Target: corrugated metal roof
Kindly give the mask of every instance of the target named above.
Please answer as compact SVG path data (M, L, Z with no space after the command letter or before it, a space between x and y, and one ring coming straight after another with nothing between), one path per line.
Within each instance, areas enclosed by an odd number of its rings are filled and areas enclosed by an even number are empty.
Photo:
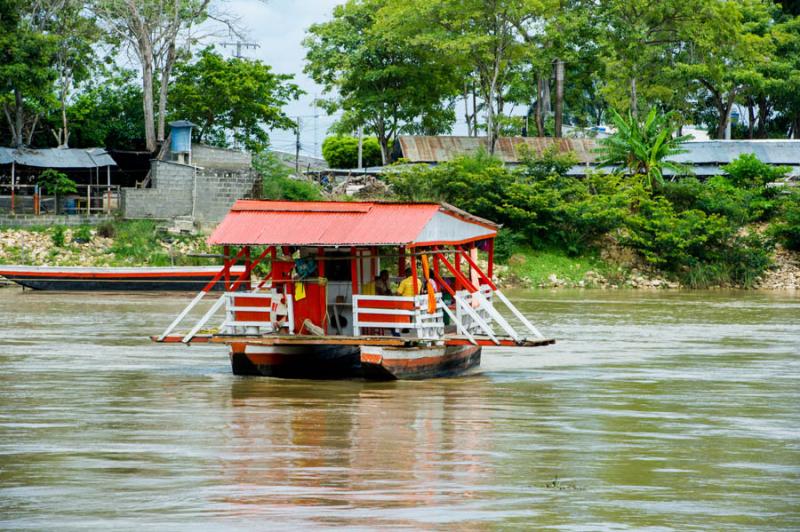
M679 162L693 164L728 164L743 154L755 154L760 161L768 164L781 165L800 165L800 140L712 140L687 142L683 146L689 152L675 156L670 159Z
M439 211L448 214L464 227L463 231L448 229L448 235L458 236L475 234L475 228L481 228L480 234L495 234L494 225L445 205L426 203L329 202L302 202L239 200L208 239L209 244L323 246L401 245L413 243L422 234L431 234L429 224Z
M728 164L741 155L753 153L763 162L770 164L800 166L800 140L713 140L709 141L691 141L683 144L688 153L676 155L671 160L688 164ZM451 160L456 157L475 152L482 147L488 146L484 137L428 136L399 136L398 140L402 153L402 157L410 162L429 163L437 163ZM497 141L495 154L507 163L519 163L523 145L527 146L537 154L541 154L545 149L556 146L560 152L574 151L580 164L593 164L598 158L597 150L599 143L594 139L566 139L526 137L501 137Z
M0 147L0 164L10 164L14 162L20 165L45 168L93 168L109 166L117 166L114 160L104 148L77 149L65 149L61 148L41 149L17 149Z
M399 136L398 140L403 158L411 162L430 163L449 161L456 157L475 152L481 148L487 149L487 137L449 136ZM574 152L581 163L590 163L596 160L597 155L594 151L596 147L595 139L540 138L536 137L502 137L497 139L494 154L506 163L519 163L524 149L523 146L537 154L541 154L545 150L554 146L561 152Z

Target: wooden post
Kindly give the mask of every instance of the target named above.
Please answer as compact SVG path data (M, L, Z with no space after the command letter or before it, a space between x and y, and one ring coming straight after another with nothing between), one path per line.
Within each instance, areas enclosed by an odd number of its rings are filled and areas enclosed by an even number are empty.
M35 216L40 214L40 190L38 184L34 186L33 207Z
M15 161L12 160L11 175L11 213L15 215L15 186L16 182L15 165Z
M488 246L488 261L487 274L490 279L494 278L493 277L494 257L494 239L489 239Z
M358 260L357 255L357 251L355 247L351 247L351 269L352 291L352 295L358 295L358 267L357 262Z
M92 184L91 169L90 172L90 176L89 183L87 186L87 216L91 216L91 188Z
M109 165L105 168L107 168L107 210L106 208L107 213L111 213L111 182L110 169L110 165Z

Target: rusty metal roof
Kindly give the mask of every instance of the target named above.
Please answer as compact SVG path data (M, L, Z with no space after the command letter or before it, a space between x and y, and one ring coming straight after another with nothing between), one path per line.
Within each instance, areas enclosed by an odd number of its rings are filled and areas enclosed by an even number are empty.
M208 243L212 245L282 245L305 246L346 246L428 244L453 244L494 237L498 226L449 206L431 203L326 202L306 202L239 200L209 238Z
M670 157L670 160L693 165L723 165L731 162L742 154L755 154L759 160L767 164L800 166L800 140L726 140L692 141L684 143L682 147L687 152ZM442 163L487 147L486 137L436 136L399 136L398 141L403 158L413 163ZM515 164L521 161L522 147L526 146L539 156L546 149L556 146L561 153L574 151L580 165L593 165L599 157L597 151L599 144L596 139L581 139L526 137L502 137L497 140L495 155L506 163Z
M415 163L437 163L451 160L456 157L475 152L481 148L487 149L487 137L449 136L399 136L398 140L403 158ZM597 157L595 151L597 144L594 139L577 139L533 137L499 137L496 142L495 155L507 163L519 163L522 157L523 150L528 149L539 155L547 149L557 147L558 151L564 153L572 151L577 157L579 163L593 163Z

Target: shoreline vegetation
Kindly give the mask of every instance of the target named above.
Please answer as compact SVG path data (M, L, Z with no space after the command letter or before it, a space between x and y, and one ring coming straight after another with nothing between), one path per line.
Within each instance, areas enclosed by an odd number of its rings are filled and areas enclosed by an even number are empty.
M220 265L219 259L197 257L192 255L216 253L205 242L206 235L169 234L160 223L149 221L127 221L119 220L95 227L84 226L68 227L0 228L0 264L22 264L38 266L153 266ZM529 247L516 249L507 259L496 265L495 279L503 288L542 289L573 288L600 289L681 289L692 288L651 269L644 268L633 256L621 254L618 248L572 256L558 250L537 250ZM772 290L800 290L800 254L778 246L772 257L772 264L756 282L747 287L724 284L705 286L701 288L746 288Z

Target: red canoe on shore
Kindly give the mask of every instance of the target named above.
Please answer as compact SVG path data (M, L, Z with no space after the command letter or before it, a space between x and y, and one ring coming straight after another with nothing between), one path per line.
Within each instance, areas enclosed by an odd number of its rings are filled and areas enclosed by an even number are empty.
M11 265L0 265L0 276L25 287L37 290L68 291L196 291L201 290L211 281L220 270L220 266L198 267L62 267ZM212 290L225 290L225 279L221 278L213 285ZM244 266L239 266L234 278L244 272Z

